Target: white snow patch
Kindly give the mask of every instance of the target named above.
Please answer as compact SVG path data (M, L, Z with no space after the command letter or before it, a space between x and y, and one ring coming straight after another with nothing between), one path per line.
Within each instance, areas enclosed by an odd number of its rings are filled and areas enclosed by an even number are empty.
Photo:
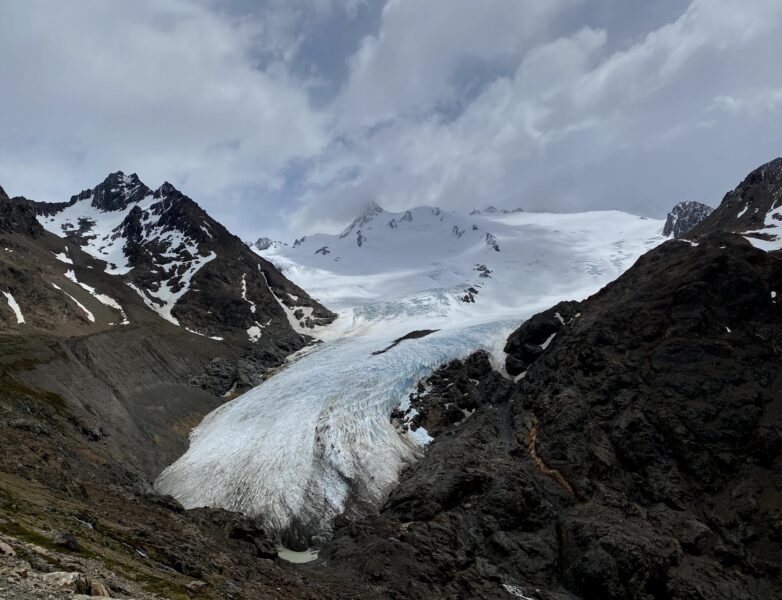
M9 292L3 292L4 296L5 296L9 306L14 313L17 320L17 324L25 324L25 319L22 313L19 305L12 294Z
M209 336L206 334L197 331L187 327L185 327L186 331L193 334L210 339L217 341L223 341L224 339L223 337L215 336Z
M541 349L546 350L557 334L556 335L556 332L552 334L541 344Z
M269 325L272 321L270 318L265 324L261 324L259 321L255 321L254 324L247 329L248 338L254 343L261 339L263 329ZM247 297L247 291L246 274L243 274L241 283L242 291L242 298L250 305L250 309L253 314L256 314L257 310L256 304Z
M740 210L736 217L738 219L742 217L745 214L749 207L749 204L747 204Z
M190 284L193 277L201 268L217 256L213 251L208 256L197 256L189 262L187 270L182 276L181 287L178 291L174 291L171 280L161 282L160 288L156 291L148 290L143 290L128 281L128 285L138 293L149 307L155 311L163 318L175 325L180 326L179 321L171 314L173 309L180 298L189 291Z
M120 304L116 300L109 296L104 294L98 293L95 288L85 283L78 281L76 276L73 270L68 270L65 274L66 277L87 291L100 302L105 305L120 312L122 318L121 325L127 325L130 323L124 310Z
M88 309L78 300L73 296L63 290L57 284L53 283L52 284L53 287L60 291L74 302L86 315L89 321L94 323L95 319L94 314Z
M768 212L765 218L763 227L759 230L744 232L747 234L763 234L768 236L772 239L762 239L748 235L743 236L755 247L766 252L782 250L782 204L780 206Z
M86 252L94 257L107 263L106 272L110 274L127 274L131 269L124 252L125 239L121 236L116 234L115 230L120 226L130 210L135 206L139 206L142 210L146 210L156 201L153 196L149 195L137 203L129 205L125 210L109 211L101 211L92 206L92 197L80 200L56 214L42 221L43 228L61 237L70 231L78 230L80 226L80 221L86 221L93 224L85 237L87 243L81 248Z
M56 259L64 263L69 264L73 264L73 262L67 255L67 246L62 253L56 254L53 253Z
M533 598L527 596L521 587L516 585L506 584L502 584L503 589L511 595L522 600L533 600Z
M242 298L250 304L250 308L252 313L256 313L256 306L254 302L248 299L247 295L247 291L246 274L242 274L242 279L241 285L242 291Z
M313 307L296 307L290 308L286 305L282 301L268 284L268 280L259 265L258 267L268 286L271 293L285 313L290 326L295 331L313 337L318 337L314 329L309 329L300 323L313 313ZM297 319L293 314L299 309L303 311L302 319ZM289 297L298 299L298 297L288 294Z

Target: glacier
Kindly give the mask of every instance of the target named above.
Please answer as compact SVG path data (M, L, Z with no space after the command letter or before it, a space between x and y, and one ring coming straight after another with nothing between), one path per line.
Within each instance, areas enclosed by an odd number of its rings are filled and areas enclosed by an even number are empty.
M424 436L398 433L389 420L390 411L405 401L418 382L441 364L485 348L498 369L502 370L504 338L526 318L564 299L583 299L619 275L647 250L663 241L661 222L614 211L563 215L536 213L461 216L425 207L395 214L374 207L340 235L320 234L299 242L295 247L276 245L263 251L285 274L340 314L338 321L318 333L322 342L292 357L285 368L259 386L213 411L191 433L189 451L162 472L154 485L158 491L174 496L186 507L215 506L255 516L279 539L316 544L329 536L334 518L341 513L364 514L380 506L405 465L420 456ZM406 340L382 354L371 354L416 328L439 330L423 338ZM464 301L463 290L477 285L474 302ZM489 232L499 251L485 241ZM317 253L326 245L330 253Z

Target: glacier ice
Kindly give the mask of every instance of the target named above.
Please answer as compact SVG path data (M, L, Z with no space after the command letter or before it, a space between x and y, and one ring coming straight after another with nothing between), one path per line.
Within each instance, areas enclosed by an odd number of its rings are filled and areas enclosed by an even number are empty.
M158 490L180 499L186 507L217 506L259 517L270 530L281 532L295 525L312 533L326 533L333 518L350 507L377 506L404 466L419 450L414 440L398 434L389 420L389 414L412 389L417 380L442 363L492 345L497 336L511 328L511 324L502 322L437 333L423 339L406 341L383 354L374 356L370 353L388 344L394 337L366 336L348 337L325 343L258 387L209 414L192 434L189 452L163 472L155 484Z
M192 433L189 451L160 475L155 488L176 498L187 507L214 506L257 516L269 530L282 536L313 534L316 541L328 535L333 518L344 511L362 514L379 506L404 465L419 455L424 436L400 435L390 423L389 412L406 399L416 382L441 364L484 347L501 366L503 339L525 318L563 299L582 299L621 274L645 251L663 241L660 222L613 211L575 215L527 213L465 218L423 207L398 215L375 210L361 226L368 240L359 247L352 238L319 234L299 241L299 245L269 247L263 254L283 269L288 277L340 312L339 320L318 334L324 342L304 353L263 384L212 412ZM399 337L415 329L440 329L425 338L406 340L383 354L371 355ZM467 287L478 285L477 303L466 304L459 299ZM502 251L488 251L483 237L490 228ZM313 250L328 245L332 253L319 255ZM452 233L456 225L468 232L458 237Z

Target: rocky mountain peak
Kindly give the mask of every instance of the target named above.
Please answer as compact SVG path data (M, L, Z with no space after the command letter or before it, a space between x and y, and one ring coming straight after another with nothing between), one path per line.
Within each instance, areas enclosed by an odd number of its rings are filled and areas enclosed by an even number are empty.
M181 192L172 184L166 181L155 191L155 197L167 197L175 195L181 195Z
M782 187L782 157L779 157L759 167L750 173L739 187L746 187L752 185L764 184L778 187Z
M346 237L355 231L366 225L373 220L376 216L385 212L383 208L379 206L376 202L370 201L369 203L360 215L340 234L340 238Z
M24 200L16 199L10 199L0 187L0 233L19 233L34 238L43 232L43 228L37 220L35 208Z
M121 170L108 175L103 181L92 189L86 190L71 198L71 203L91 198L91 205L99 211L110 212L124 210L130 205L138 202L151 193L148 187L142 183L136 174L127 175Z
M663 236L672 236L676 239L682 238L711 214L714 209L707 205L698 202L690 201L679 202L668 214L666 222L663 230Z
M295 345L300 344L301 334L332 322L335 316L286 279L269 263L254 253L194 201L167 182L153 192L133 174L128 176L120 171L109 175L101 184L74 197L69 204L48 204L25 201L26 206L41 217L41 225L53 234L62 236L88 254L104 262L106 275L120 276L150 309L164 320L202 337L233 340L256 346L263 337Z
M752 171L735 189L727 194L714 212L692 231L692 236L700 236L716 232L731 232L744 234L754 245L765 250L782 250L782 158L777 158Z
M248 246L260 252L272 248L280 247L286 244L282 243L284 242L277 241L267 237L259 237L254 243L250 242L246 242Z

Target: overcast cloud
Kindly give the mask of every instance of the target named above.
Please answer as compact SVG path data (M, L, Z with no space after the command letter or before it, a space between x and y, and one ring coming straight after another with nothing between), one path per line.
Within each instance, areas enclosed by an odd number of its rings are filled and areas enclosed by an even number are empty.
M782 153L782 3L777 0L235 0L75 0L0 1L0 183L9 193L59 202L119 169L137 173L151 187L170 180L244 238L265 235L287 238L309 232L338 230L371 200L396 210L426 203L461 212L488 205L562 211L615 208L659 218L678 200L696 200L715 205L750 169Z

